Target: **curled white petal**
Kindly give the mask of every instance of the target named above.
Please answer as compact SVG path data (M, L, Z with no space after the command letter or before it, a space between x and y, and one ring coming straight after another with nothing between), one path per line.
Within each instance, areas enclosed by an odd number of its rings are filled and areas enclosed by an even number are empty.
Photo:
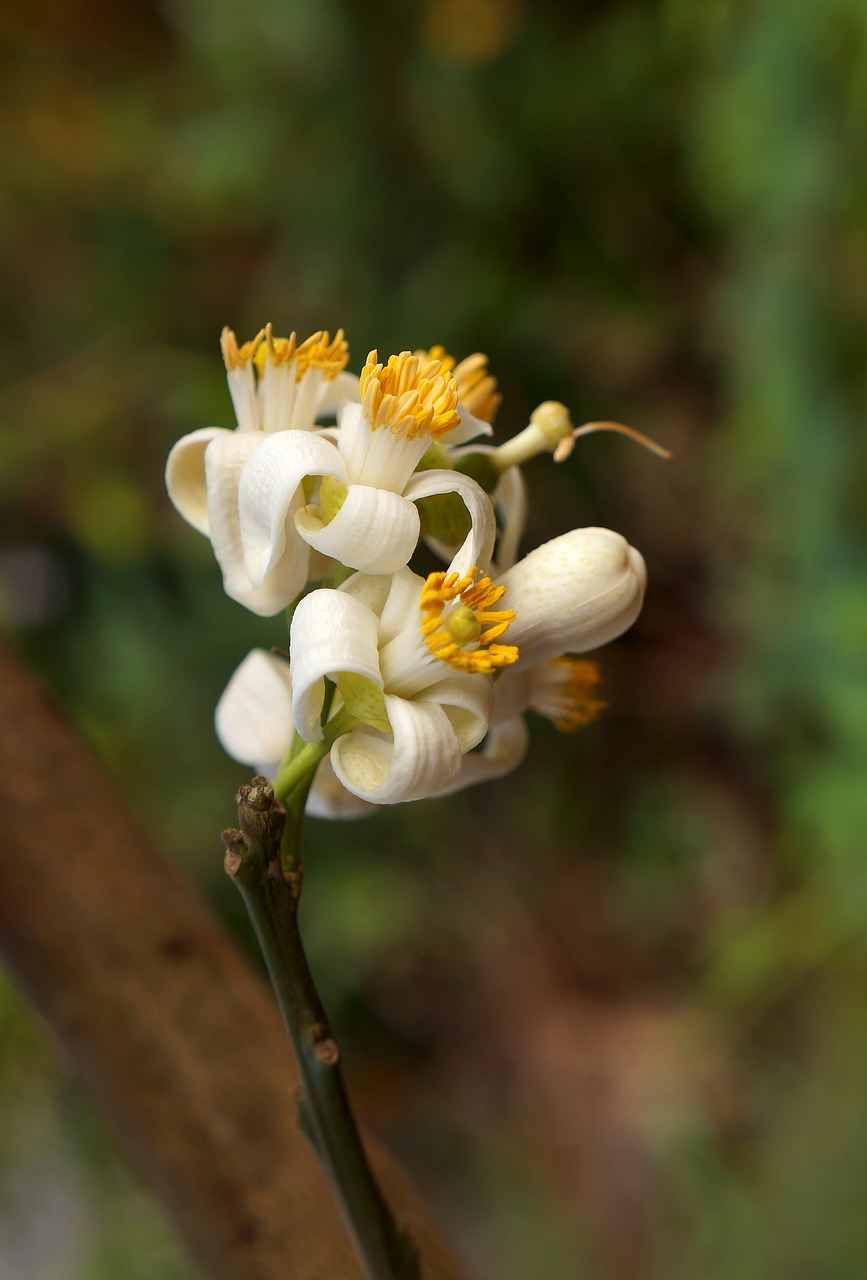
M583 652L601 646L622 633L633 623L641 608L647 575L642 557L621 535L606 529L590 528L571 531L537 548L500 577L505 588L504 605L515 611L516 616L509 629L508 640L519 647L521 667L531 666L562 654Z
M418 473L411 478L404 490L404 496L412 501L439 493L457 493L465 503L471 519L471 529L464 542L453 558L451 570L463 574L475 566L484 571L488 568L493 551L496 532L495 516L490 499L477 482L457 471L436 469Z
M461 757L458 739L444 710L438 705L404 700L398 696L385 695L385 704L392 730L391 738L359 729L336 740L331 751L331 759L337 779L353 794L374 804L388 804L420 799L441 792L458 775Z
M462 754L471 750L481 742L488 730L491 718L494 697L493 680L486 675L455 672L419 693L414 700L418 702L432 702L443 707L455 733Z
M478 418L461 404L458 405L459 423L448 434L446 442L449 446L458 446L483 436L491 436L494 432L490 423Z
M417 632L421 625L420 599L425 580L405 566L392 576L389 591L380 612L379 644L382 649L399 634L414 627Z
M260 447L264 447L265 437L259 432L225 432L214 438L205 451L205 481L207 493L209 535L215 555L222 571L224 589L230 597L261 616L269 616L279 611L301 590L306 579L306 548L300 546L294 560L285 559L274 572L257 584L252 584L246 570L240 529L239 488L246 464Z
M272 778L291 746L294 733L292 718L291 680L287 663L261 649L255 649L249 653L235 671L217 705L215 719L217 736L227 754L236 760Z
M237 433L219 427L201 428L181 438L172 448L167 459L165 479L168 496L182 517L199 532L207 536L209 532L207 493L205 473L205 454L209 444L223 436L235 441ZM245 451L244 458L250 456Z
M309 816L333 820L349 820L368 816L376 811L376 806L358 797L346 789L335 774L329 757L325 757L319 764L304 810Z
M324 588L312 592L301 600L294 613L290 633L290 649L293 687L292 714L297 731L307 741L320 741L323 735L320 720L324 697L324 676L346 672L362 675L381 688L377 640L377 617L364 603L347 593Z
M307 551L296 534L292 517L304 501L300 483L305 476L329 475L341 481L347 480L344 464L336 447L320 434L307 431L282 431L267 437L251 457L241 476L238 497L241 539L247 576L254 587L259 587L284 555L306 567Z
M334 378L327 382L323 390L321 401L318 412L323 415L333 413L340 409L342 405L349 403L360 403L359 376L342 369Z
M307 507L297 511L294 518L295 529L310 546L344 564L368 574L388 574L407 564L418 543L420 524L418 512L412 502L389 490L351 484L341 508L329 523L325 524L314 508Z
M512 567L516 560L520 542L525 527L528 507L526 484L522 471L518 466L504 469L492 496L492 501L501 518L501 527L496 550L497 569L501 573Z

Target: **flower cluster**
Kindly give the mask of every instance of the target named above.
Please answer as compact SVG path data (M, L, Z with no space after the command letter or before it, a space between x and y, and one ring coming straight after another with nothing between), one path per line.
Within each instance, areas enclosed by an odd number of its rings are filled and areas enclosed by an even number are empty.
M288 657L254 649L235 672L216 710L217 733L230 755L275 779L278 795L299 784L298 760L312 760L318 767L307 801L308 812L331 817L355 817L376 805L441 795L509 772L527 751L524 712L533 708L567 731L592 721L604 704L597 699L598 669L581 655L626 631L640 612L646 579L643 559L619 534L600 528L575 529L516 559L527 507L521 464L542 451L565 458L578 434L606 428L637 434L610 422L575 429L564 406L548 401L533 413L529 427L498 448L487 440L500 399L485 357L477 353L458 363L439 347L381 358L372 350L359 376L347 373L348 349L342 331L277 339L269 325L241 347L229 329L223 331L222 348L238 427L199 429L179 440L169 455L165 480L172 503L212 543L228 595L262 617L287 610L291 619ZM422 543L446 566L423 577L410 566Z

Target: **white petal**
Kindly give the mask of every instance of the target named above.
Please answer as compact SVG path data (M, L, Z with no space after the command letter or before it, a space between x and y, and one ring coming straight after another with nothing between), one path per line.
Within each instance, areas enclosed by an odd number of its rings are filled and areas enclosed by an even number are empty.
M443 706L457 737L461 754L470 751L484 738L489 728L494 698L493 680L487 675L455 672L417 695L414 702L434 702Z
M461 758L457 737L443 709L439 705L411 702L386 694L385 702L393 733L393 740L366 732L356 731L338 739L332 748L331 758L337 778L354 794L375 804L388 804L424 798L443 790L457 775Z
M368 816L376 811L376 806L358 797L347 790L335 775L330 757L326 757L319 764L304 810L309 816L333 820L349 820Z
M332 380L326 382L318 412L323 415L335 413L344 403L353 403L360 404L359 376L343 370Z
M500 778L513 771L523 760L529 744L529 735L523 717L518 716L490 729L480 751L463 755L458 775L437 794L449 795L473 785Z
M393 583L404 571L398 571L398 575L368 575L356 572L337 589L352 596L359 600L380 617Z
M363 603L345 592L320 589L312 592L301 600L294 613L290 631L290 652L293 688L293 720L300 735L307 741L319 741L323 737L320 720L324 697L324 677L348 671L364 676L381 688L377 642L378 618Z
M233 674L216 708L215 721L217 735L225 751L235 759L273 778L289 750L294 736L291 700L291 682L288 663L259 648L250 652Z
M389 593L380 612L379 644L381 649L397 635L408 628L413 628L418 634L421 624L420 599L425 580L406 566L396 572L391 579Z
M169 498L180 514L198 531L208 536L209 530L205 468L205 453L211 443L224 435L233 441L241 441L241 437L232 431L217 427L200 429L185 436L174 445L167 459L165 480ZM249 450L246 446L251 437L245 437L240 447L244 461L249 455Z
M493 550L496 532L496 525L493 508L489 497L475 481L459 472L438 469L418 473L412 477L404 490L404 496L412 501L439 493L457 493L466 504L472 523L471 530L452 561L450 568L454 571L463 574L474 566L484 571L488 568Z
M294 522L297 532L310 546L344 564L368 574L388 574L407 564L418 543L420 524L418 512L413 504L389 490L351 484L341 508L328 524L324 525L315 508L303 508L296 513Z
M457 426L450 431L444 441L448 447L459 446L467 442L483 436L490 436L494 433L491 424L476 417L460 403L458 409L460 420Z
M583 652L601 646L626 630L640 613L646 582L646 571L642 557L618 534L605 528L576 529L539 547L502 575L500 582L507 588L501 606L515 610L516 616L508 631L507 642L519 646L521 667L531 666L562 654Z
M502 474L492 496L494 506L500 516L501 527L499 532L496 551L497 568L500 574L515 563L521 538L525 528L528 505L526 483L520 467L507 467Z
M347 479L344 464L335 446L316 431L283 431L267 437L251 458L241 477L238 498L241 538L247 575L255 588L260 585L285 554L293 563L303 563L306 572L307 553L295 534L292 517L303 501L301 482L305 475L317 476L329 475L343 482Z
M260 432L226 432L213 439L205 451L205 468L208 508L209 534L215 554L222 571L224 589L230 597L261 616L270 616L286 606L300 591L306 580L306 548L299 546L294 560L285 559L270 576L257 586L252 585L246 571L239 523L239 483L249 459L267 440Z

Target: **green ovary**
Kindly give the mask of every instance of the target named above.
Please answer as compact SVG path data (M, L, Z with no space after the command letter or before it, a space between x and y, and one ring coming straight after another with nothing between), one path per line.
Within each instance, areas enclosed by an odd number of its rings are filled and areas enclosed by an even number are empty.
M472 523L467 507L457 493L445 493L419 499L416 504L420 512L422 536L434 538L448 546L454 546L462 543L470 531Z

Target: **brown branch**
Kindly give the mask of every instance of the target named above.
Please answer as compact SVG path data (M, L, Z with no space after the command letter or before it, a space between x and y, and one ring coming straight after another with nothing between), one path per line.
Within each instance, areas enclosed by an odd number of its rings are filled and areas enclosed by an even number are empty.
M0 648L0 803L4 817L0 872L0 950L117 1128L195 1257L213 1280L360 1280L359 1265L322 1173L296 1122L297 1071L275 1006L266 988L178 870L161 857L129 816L120 793L43 691L10 653ZM425 1280L460 1280L461 1272L394 1161L371 1143L373 1161L390 1201L418 1244Z

